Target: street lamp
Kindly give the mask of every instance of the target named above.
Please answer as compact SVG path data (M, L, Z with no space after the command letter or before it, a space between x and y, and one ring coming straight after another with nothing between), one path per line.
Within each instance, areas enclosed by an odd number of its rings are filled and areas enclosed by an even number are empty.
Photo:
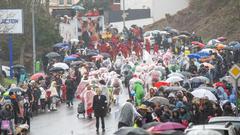
M36 41L35 36L35 15L34 11L35 5L35 0L33 0L32 3L32 37L33 51L33 73L35 73L35 69L36 57L36 42L35 39Z

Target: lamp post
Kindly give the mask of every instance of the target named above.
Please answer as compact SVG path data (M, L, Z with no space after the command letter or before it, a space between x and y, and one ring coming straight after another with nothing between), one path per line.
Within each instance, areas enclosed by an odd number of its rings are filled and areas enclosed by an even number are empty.
M123 28L125 28L126 24L125 23L127 15L125 11L125 0L123 0L123 12L122 16L123 20Z
M34 13L35 5L35 0L33 0L32 3L32 37L33 51L33 73L35 73L35 69L36 57L36 42L35 39L36 41L35 36L35 11Z

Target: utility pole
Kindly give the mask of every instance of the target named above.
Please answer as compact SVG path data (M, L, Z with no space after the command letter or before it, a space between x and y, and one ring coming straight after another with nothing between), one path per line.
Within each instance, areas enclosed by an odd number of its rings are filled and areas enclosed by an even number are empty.
M35 5L35 0L33 0L32 3L32 37L33 51L33 73L35 73L35 69L36 57L36 48L35 33L35 11L34 13Z
M2 43L1 36L3 35L0 35L0 82L3 75L2 74Z
M123 12L122 16L123 20L123 28L125 28L126 24L125 23L127 15L125 11L125 0L123 0Z

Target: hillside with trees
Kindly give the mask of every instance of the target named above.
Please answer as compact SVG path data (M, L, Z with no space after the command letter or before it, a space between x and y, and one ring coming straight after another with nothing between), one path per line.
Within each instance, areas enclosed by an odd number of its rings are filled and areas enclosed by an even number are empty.
M205 41L214 38L222 36L227 37L230 41L233 40L239 40L240 38L240 0L190 0L190 2L189 7L183 10L178 12L177 14L173 15L166 14L166 18L158 21L155 23L146 27L145 30L151 30L162 29L167 26L169 26L175 28L179 30L186 30L190 32L194 32L202 36Z

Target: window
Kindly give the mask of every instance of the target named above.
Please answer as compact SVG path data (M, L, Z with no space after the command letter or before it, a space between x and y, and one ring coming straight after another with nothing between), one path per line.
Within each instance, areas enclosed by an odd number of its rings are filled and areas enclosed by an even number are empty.
M120 4L120 1L122 0L113 0L113 3L116 4Z
M59 0L59 5L64 5L64 0Z
M67 4L70 5L72 5L72 0L67 0Z

